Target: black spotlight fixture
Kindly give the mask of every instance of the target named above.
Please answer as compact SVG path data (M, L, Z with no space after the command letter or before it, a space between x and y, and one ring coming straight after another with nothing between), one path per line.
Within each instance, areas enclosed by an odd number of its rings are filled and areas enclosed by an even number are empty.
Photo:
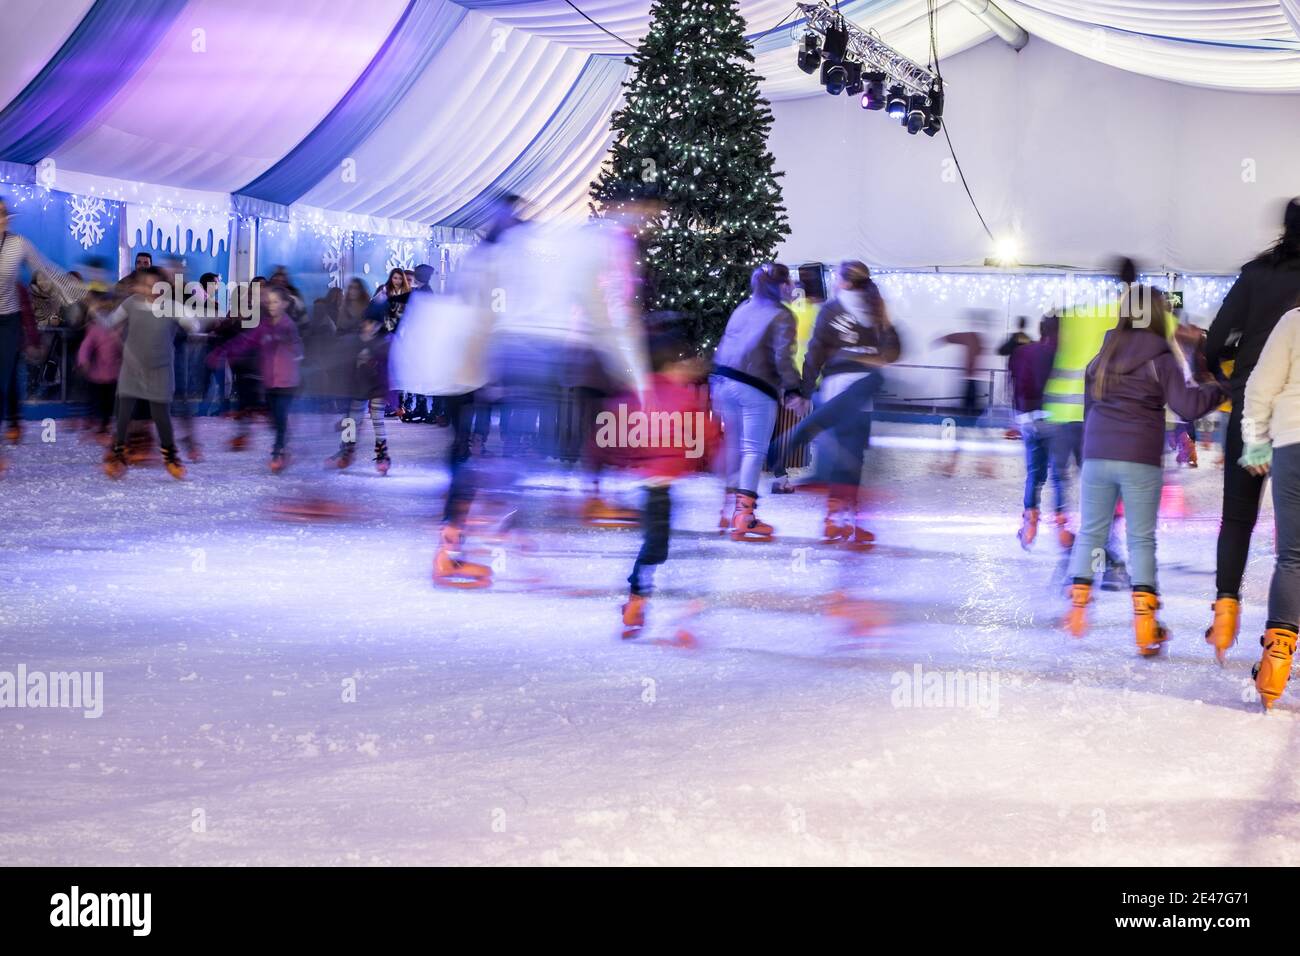
M822 65L820 81L830 95L838 95L843 92L849 80L848 69L846 64L828 59Z
M896 84L890 87L886 101L886 109L887 115L901 121L905 121L909 103L906 92L901 84Z
M799 68L808 75L817 72L821 59L821 52L819 48L817 36L810 31L803 37L803 45L799 51L797 59Z
M922 128L928 137L934 137L942 130L942 117L944 105L944 94L941 86L937 84L929 92L929 106L926 125Z
M868 110L880 110L884 108L885 104L884 83L887 77L882 73L870 73L865 76L865 92L863 92L861 104L862 108Z
M909 134L915 135L925 126L929 118L927 110L928 102L927 97L921 94L913 94L909 99L908 108L905 121L905 125Z
M837 20L836 25L826 29L823 47L826 58L838 62L844 59L847 52L849 40L849 34L842 21Z
M864 66L859 62L847 59L844 63L847 76L845 87L846 95L855 96L863 93L864 87L862 72Z

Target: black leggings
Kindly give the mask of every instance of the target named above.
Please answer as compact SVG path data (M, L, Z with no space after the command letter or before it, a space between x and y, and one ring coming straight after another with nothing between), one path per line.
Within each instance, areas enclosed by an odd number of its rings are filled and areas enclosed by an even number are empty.
M287 442L287 431L290 409L295 393L295 389L269 388L266 391L266 399L273 423L274 429L274 435L273 454L283 452Z
M1225 441L1224 486L1222 518L1217 547L1216 589L1219 595L1239 596L1247 560L1251 536L1258 516L1265 477L1252 475L1237 463L1243 452L1241 422L1244 397L1235 393Z
M120 446L125 444L130 423L140 402L146 403L156 428L161 448L165 451L175 452L175 439L169 411L169 402L148 401L131 396L119 396L117 402L117 418L115 436L115 445Z
M628 581L632 594L648 596L653 592L654 569L667 560L669 551L671 512L670 486L665 484L646 486L643 520L643 543Z

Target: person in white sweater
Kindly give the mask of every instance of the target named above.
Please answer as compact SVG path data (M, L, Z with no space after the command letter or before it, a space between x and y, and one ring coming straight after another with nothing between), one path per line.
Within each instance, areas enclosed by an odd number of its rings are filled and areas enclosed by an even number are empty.
M1238 463L1256 476L1271 474L1276 534L1276 562L1269 593L1267 623L1260 643L1264 648L1261 660L1254 668L1256 686L1266 711L1280 698L1289 677L1300 624L1300 306L1284 314L1272 331L1246 384L1242 422L1244 453Z

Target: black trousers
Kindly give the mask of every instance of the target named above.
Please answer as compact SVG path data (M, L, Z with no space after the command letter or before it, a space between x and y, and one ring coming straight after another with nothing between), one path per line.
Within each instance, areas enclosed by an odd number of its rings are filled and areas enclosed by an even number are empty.
M461 528L473 502L475 489L470 469L470 440L475 431L475 424L480 417L486 416L490 422L491 409L480 403L477 392L441 398L452 430L452 438L448 453L449 487L444 508L444 522Z
M1241 424L1244 395L1234 394L1225 443L1224 488L1221 525L1217 545L1216 588L1219 595L1239 596L1252 533L1258 516L1265 481L1265 477L1252 475L1237 463L1244 450Z
M0 415L6 415L13 424L18 421L21 398L18 394L18 362L22 361L21 350L23 333L20 313L0 315Z
M125 444L129 425L140 402L146 404L157 431L160 447L165 451L176 451L175 439L169 409L170 403L149 401L131 396L119 396L117 402L117 416L115 436L115 444L120 446Z
M653 592L654 569L668 560L671 517L671 497L669 484L647 486L642 520L643 534L642 546L628 580L632 594L648 596Z

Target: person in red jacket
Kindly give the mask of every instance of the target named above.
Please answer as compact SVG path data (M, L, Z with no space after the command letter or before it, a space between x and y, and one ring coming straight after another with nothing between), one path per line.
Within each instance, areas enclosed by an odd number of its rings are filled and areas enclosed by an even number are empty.
M653 593L655 571L668 559L672 508L671 483L707 464L708 450L717 446L720 431L709 415L706 391L702 386L708 369L680 328L669 328L651 335L649 349L653 373L649 378L641 406L630 411L622 405L617 412L604 411L597 416L596 443L602 447L625 447L632 467L644 477L645 501L642 518L643 541L629 578L630 594L622 609L623 638L635 638L645 626L648 599Z

